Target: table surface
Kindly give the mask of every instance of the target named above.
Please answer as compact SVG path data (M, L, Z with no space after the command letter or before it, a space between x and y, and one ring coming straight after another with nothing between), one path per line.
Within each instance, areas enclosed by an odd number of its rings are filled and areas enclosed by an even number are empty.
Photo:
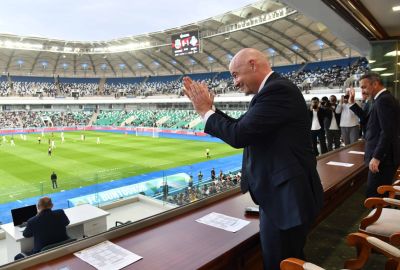
M230 197L182 215L170 219L166 221L111 240L114 243L143 257L141 260L123 269L197 269L212 261L216 260L250 238L258 234L259 230L258 216L249 216L244 213L244 207L255 205L248 194L237 194ZM347 181L353 175L365 167L363 163L363 155L347 153L351 151L363 151L363 144L360 143L327 155L318 160L318 169L325 192L329 192L343 181ZM202 224L194 221L212 212L215 212L251 221L249 225L235 233L229 232ZM93 267L79 259L71 253L38 265L29 269L59 269L67 265L69 269L93 269ZM351 167L342 167L327 165L329 161L345 162L355 164Z

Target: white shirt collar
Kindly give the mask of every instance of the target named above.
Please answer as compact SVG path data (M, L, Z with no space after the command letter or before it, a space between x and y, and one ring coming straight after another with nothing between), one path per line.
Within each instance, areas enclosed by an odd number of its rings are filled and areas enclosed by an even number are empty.
M387 90L385 89L387 88L384 88L381 90L375 95L374 100L376 100L381 93Z
M274 71L270 71L266 76L262 82L261 81L261 85L260 85L257 93L263 88L266 82L269 77L273 72Z

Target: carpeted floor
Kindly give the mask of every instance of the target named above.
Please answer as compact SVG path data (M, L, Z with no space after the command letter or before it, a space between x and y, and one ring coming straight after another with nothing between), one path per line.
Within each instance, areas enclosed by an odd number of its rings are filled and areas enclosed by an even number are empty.
M340 206L326 219L317 226L311 233L305 249L305 253L308 261L329 270L336 269L343 269L344 263L348 259L357 257L355 248L351 247L346 244L346 236L353 232L357 232L360 220L368 214L370 210L362 206L365 199L365 184ZM384 256L379 254L373 254L363 269L379 270L384 269L386 260Z

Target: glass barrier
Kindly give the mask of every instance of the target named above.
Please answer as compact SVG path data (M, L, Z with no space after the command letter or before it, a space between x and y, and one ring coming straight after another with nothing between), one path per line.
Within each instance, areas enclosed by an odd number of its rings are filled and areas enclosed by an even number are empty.
M239 170L240 164L231 165L230 169L215 167L209 167L205 166L200 169L194 169L192 165L184 166L184 170L165 170L152 172L153 164L149 164L145 172L138 174L140 168L133 166L101 170L90 174L79 174L79 168L67 175L58 174L56 180L49 175L47 180L38 181L38 184L18 183L11 189L0 186L0 192L1 222L2 226L13 226L13 221L10 210L21 207L34 204L43 196L48 196L52 198L55 209L72 209L87 204L100 208L108 213L105 227L100 232L114 229L122 225L126 225L175 208L199 201L237 187L240 185L241 174ZM0 254L0 265L13 261L14 254ZM76 239L94 235L86 232L79 235L74 234L69 236ZM3 235L3 240L0 239L0 245L4 244L6 253L11 249L6 249L6 240L7 234Z

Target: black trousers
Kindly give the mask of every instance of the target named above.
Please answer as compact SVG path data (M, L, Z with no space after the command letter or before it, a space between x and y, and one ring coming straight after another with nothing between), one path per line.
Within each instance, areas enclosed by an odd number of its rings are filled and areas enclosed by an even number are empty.
M260 236L264 267L265 270L280 270L280 262L286 258L293 257L301 259L305 259L303 250L305 245L307 236L309 231L309 224L305 224L285 230L281 230L275 226L270 218L267 217L264 211L260 207Z
M317 145L317 141L319 141L321 150L321 154L323 154L327 152L327 147L326 142L325 131L322 129L318 130L311 130L311 133L312 143L315 155L318 156L319 154L318 148Z
M328 151L332 151L333 150L333 146L334 144L334 149L336 149L340 148L340 141L341 131L339 130L327 130Z
M393 163L389 163L385 162L387 163L381 163L379 166L379 172L377 173L373 173L370 171L368 172L367 187L366 196L367 198L372 197L383 197L386 195L384 194L378 194L377 189L379 186L384 185L391 185L394 181L394 177L398 167L398 165L394 165Z

